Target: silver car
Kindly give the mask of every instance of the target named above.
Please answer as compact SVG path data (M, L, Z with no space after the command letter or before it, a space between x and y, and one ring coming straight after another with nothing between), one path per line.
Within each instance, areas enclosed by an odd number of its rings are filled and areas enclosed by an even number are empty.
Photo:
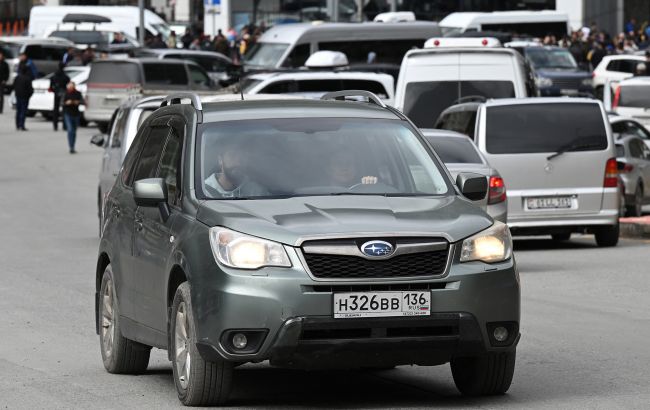
M435 129L422 129L421 131L428 142L444 163L455 180L460 173L467 172L476 173L487 177L489 190L488 194L483 200L474 202L477 206L481 206L493 219L507 223L507 204L506 187L503 179L496 169L491 166L469 137L463 134L451 131Z
M599 246L614 246L618 243L619 229L618 220L619 206L618 175L614 142L606 114L600 101L583 98L532 98L528 99L508 99L488 101L479 108L477 123L476 143L491 165L497 168L503 177L508 188L508 224L514 234L551 234L555 240L568 240L573 232L594 233Z
M618 167L621 179L623 181L624 197L626 212L626 216L641 216L643 205L650 202L650 150L646 145L642 139L634 136L630 136L617 140L616 144Z

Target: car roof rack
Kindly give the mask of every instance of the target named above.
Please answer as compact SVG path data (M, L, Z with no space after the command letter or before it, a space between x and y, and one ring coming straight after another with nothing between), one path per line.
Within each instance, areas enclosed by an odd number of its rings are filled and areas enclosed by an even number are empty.
M169 106L174 105L178 105L182 104L182 99L189 99L190 103L197 112L198 116L198 122L202 124L203 118L203 110L201 101L199 96L195 93L173 93L175 94L170 94L165 97L160 106L161 107Z
M363 97L367 98L369 102L373 103L383 108L387 108L386 104L376 95L374 93L364 90L342 90L344 91L329 92L322 96L320 100L340 100L345 101L347 97Z
M110 23L113 21L109 18L104 16L91 14L79 13L67 13L63 18L62 23Z

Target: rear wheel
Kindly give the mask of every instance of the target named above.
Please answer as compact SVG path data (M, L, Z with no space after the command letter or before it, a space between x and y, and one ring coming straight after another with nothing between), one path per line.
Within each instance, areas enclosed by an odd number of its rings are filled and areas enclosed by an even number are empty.
M451 364L452 375L456 386L461 393L468 396L495 395L504 394L510 387L514 373L516 357L516 351L511 352L495 353L489 353L485 355L474 357L465 357L452 359Z
M205 406L222 404L227 400L231 387L233 371L233 364L224 361L210 362L203 360L196 347L196 333L191 304L189 283L185 282L179 286L175 295L172 308L170 330L172 334L171 340L172 366L175 385L177 389L179 399L184 405L193 406Z
M619 238L619 224L617 223L616 225L601 227L595 232L595 236L596 242L599 247L612 247L617 245Z
M558 233L552 234L552 237L553 241L559 242L560 241L568 241L571 237L571 232L561 232L563 233Z
M97 123L97 127L102 134L106 134L108 131L108 123Z
M643 206L644 192L643 188L640 184L635 191L633 203L626 205L627 210L626 215L632 217L638 217L642 215L642 208Z

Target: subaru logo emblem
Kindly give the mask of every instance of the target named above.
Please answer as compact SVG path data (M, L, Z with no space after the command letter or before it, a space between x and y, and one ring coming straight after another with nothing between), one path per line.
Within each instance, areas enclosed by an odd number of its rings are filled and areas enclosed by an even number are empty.
M391 255L394 251L394 247L389 243L384 241L374 240L375 241L370 241L363 244L360 249L363 254L370 257L383 257Z

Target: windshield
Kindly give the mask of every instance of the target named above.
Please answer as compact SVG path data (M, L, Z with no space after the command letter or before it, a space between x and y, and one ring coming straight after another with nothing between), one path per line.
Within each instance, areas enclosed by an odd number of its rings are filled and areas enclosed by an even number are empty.
M151 24L153 28L157 31L162 34L162 35L165 40L168 39L169 35L170 35L171 31L170 27L166 24L162 23L159 23L155 24ZM178 35L182 34L177 32L176 34Z
M620 88L618 106L627 107L646 108L650 108L650 85L630 85L626 86L621 86Z
M569 51L565 49L548 49L540 47L526 49L526 55L535 69L554 68L572 69L577 68L577 63Z
M236 199L342 195L425 196L446 194L450 190L440 168L413 131L405 122L394 120L374 120L351 118L293 118L235 121L208 124L203 127L198 145L200 158L197 187L207 199Z
M561 151L579 151L602 150L606 149L608 145L606 129L600 107L593 103L547 103L543 104L525 104L489 107L487 111L486 126L486 150L492 154L553 153Z
M277 66L281 58L289 46L289 44L281 43L256 43L244 57L244 64L252 66L269 67L273 68Z
M15 58L18 56L20 49L20 45L11 43L0 43L0 50L3 54L6 59L10 59Z
M472 141L468 138L452 137L430 136L426 136L427 140L445 164L459 163L480 164L483 163Z

